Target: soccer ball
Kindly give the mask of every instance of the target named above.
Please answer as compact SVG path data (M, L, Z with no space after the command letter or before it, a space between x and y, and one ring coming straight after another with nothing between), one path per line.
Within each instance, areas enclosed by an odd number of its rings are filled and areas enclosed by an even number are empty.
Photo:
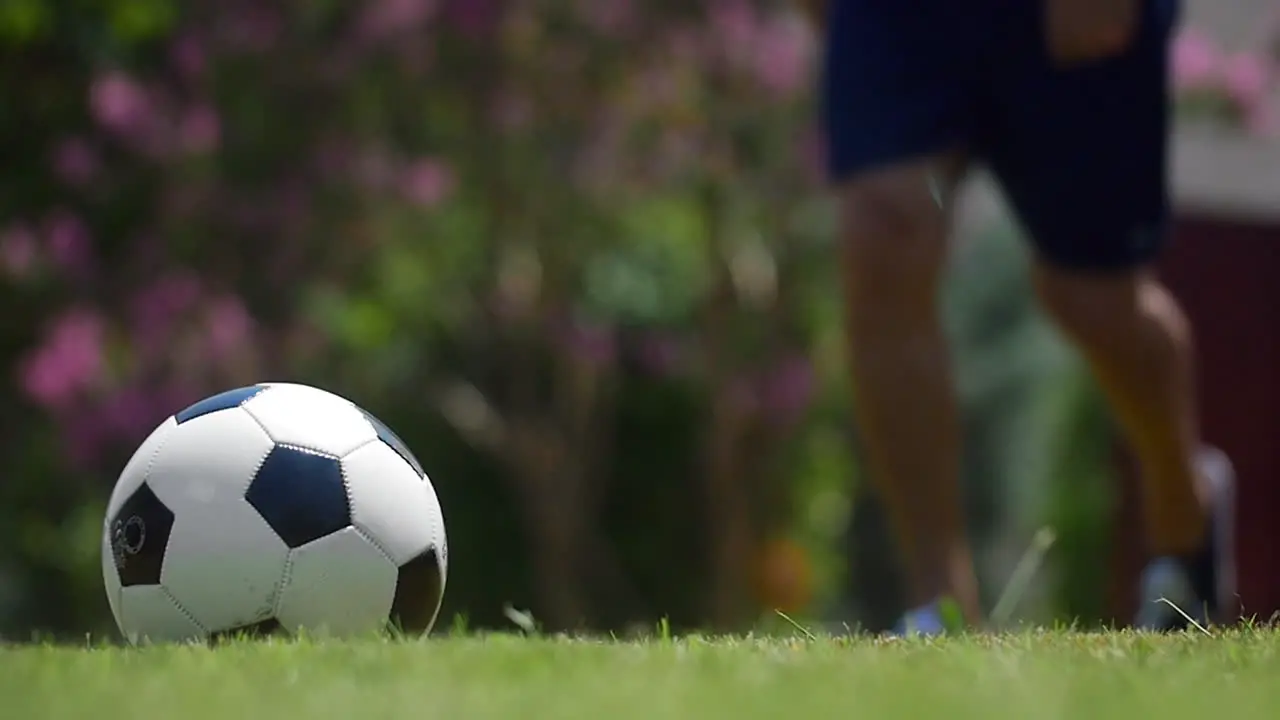
M145 440L124 469L109 500L101 543L104 579L112 613L121 631L132 642L176 642L285 631L343 637L394 627L408 633L425 633L433 625L443 593L447 568L447 546L441 510L434 489L418 461L390 429L350 401L321 389L295 384L265 384L231 390L202 400L167 419Z

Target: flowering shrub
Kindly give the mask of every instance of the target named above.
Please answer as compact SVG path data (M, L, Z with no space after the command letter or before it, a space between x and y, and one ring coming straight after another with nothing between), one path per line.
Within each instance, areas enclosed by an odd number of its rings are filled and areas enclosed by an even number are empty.
M1279 53L1269 48L1256 52L1226 53L1209 36L1196 28L1188 28L1179 34L1174 43L1171 58L1174 86L1179 108L1186 116L1221 122L1254 134L1271 136L1280 131L1274 112L1275 96L1280 87Z
M655 383L698 400L666 406L650 423L706 413L705 448L690 447L665 482L678 495L698 494L702 476L733 507L709 564L719 569L783 527L785 514L752 512L751 483L782 487L787 473L769 462L803 425L816 383L808 356L810 307L789 296L800 281L822 284L811 198L816 181L804 140L811 34L788 6L747 0L639 5L631 0L373 0L361 4L147 0L60 4L15 0L0 10L1 100L18 114L1 118L6 137L22 139L0 192L0 296L23 313L9 317L3 337L11 363L0 449L23 465L0 490L0 528L57 545L0 552L0 576L13 563L63 580L28 594L28 622L65 624L89 611L40 599L96 595L91 536L101 502L121 461L154 424L183 404L226 386L278 377L315 382L355 397L389 419L423 454L467 467L441 478L441 492L462 534L507 501L525 522L537 584L528 594L551 625L590 615L582 573L614 572L609 557L572 558L574 548L592 546L605 499L591 488L610 486L633 459L581 450L608 444L600 432L629 411L628 386ZM492 577L466 578L465 562L452 595L479 620L497 615ZM712 573L721 598L741 598L753 569L739 566ZM487 497L467 500L468 484L491 461L503 469ZM474 553L506 553L493 538L478 537ZM716 611L722 623L743 617L726 599ZM581 517L570 535L550 531Z

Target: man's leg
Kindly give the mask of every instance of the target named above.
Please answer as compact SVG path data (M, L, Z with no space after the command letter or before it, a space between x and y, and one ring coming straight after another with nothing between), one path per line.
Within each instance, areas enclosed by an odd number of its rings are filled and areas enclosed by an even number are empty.
M1228 538L1210 536L1211 531L1230 532L1231 472L1222 456L1201 446L1197 424L1192 370L1193 350L1190 328L1175 299L1147 270L1103 275L1068 271L1041 262L1036 271L1036 287L1043 304L1085 357L1138 460L1141 473L1143 510L1147 551L1157 560L1143 576L1144 606L1165 598L1189 605L1182 608L1198 620L1217 619L1233 595ZM1175 615L1166 607L1141 607L1139 613L1145 624L1160 625ZM1216 514L1216 528L1208 521Z
M1165 158L1168 132L1167 49L1176 4L1170 0L1147 0L1136 43L1121 55L1072 70L1056 70L1045 62L1024 64L1005 73L998 91L1001 135L990 140L989 157L1037 246L1036 287L1043 304L1086 358L1140 464L1148 549L1154 557L1177 558L1202 602L1216 604L1223 556L1214 556L1207 519L1218 499L1200 491L1199 443L1193 382L1191 330L1177 303L1149 269L1165 238L1168 212Z
M822 95L830 171L839 188L841 261L847 320L849 362L862 450L869 477L886 507L904 566L908 602L916 609L949 595L973 621L978 617L977 596L960 503L960 434L948 356L937 307L940 278L946 258L947 198L963 167L960 151L969 143L975 119L983 27L972 27L974 14L960 4L931 2L927 9L904 9L893 3L838 2L828 6ZM920 632L941 629L936 617L933 622L912 622Z
M960 430L948 348L939 316L938 293L947 253L947 213L937 198L957 181L960 160L949 157L933 157L862 174L841 188L841 244L849 359L858 425L865 465L890 518L904 563L908 604L914 609L948 596L954 599L971 622L980 620L977 593L960 498Z
M1080 350L1090 366L1140 464L1143 481L1144 518L1149 551L1158 555L1184 554L1199 548L1205 539L1205 516L1199 499L1193 459L1199 443L1192 373L1192 346L1190 328L1174 297L1146 270L1104 275L1070 272L1043 263L1036 270L1036 287L1045 307Z

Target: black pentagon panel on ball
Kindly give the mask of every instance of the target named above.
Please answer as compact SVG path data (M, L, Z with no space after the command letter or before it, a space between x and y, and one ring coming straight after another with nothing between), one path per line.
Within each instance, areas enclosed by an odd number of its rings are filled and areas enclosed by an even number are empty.
M384 423L367 411L360 409L366 419L374 428L379 439L393 450L412 467L419 476L425 478L426 474L424 469L418 460L399 436Z
M399 568L396 588L390 616L391 625L398 630L410 634L421 634L429 629L439 608L444 587L444 577L437 554L437 550L433 547L405 563Z
M154 493L147 484L143 482L125 501L112 519L108 528L111 548L121 585L125 587L149 585L159 585L168 542L173 527L175 516Z
M229 390L202 400L182 410L175 415L175 419L178 424L218 411L238 407L265 390L266 386L256 385Z
M244 497L290 548L296 548L346 528L350 523L349 500L340 464L336 457L284 445L276 445L257 471Z

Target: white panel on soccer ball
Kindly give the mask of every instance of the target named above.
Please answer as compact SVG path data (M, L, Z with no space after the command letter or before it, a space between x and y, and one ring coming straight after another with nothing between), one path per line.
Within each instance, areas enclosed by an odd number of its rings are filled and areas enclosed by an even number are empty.
M157 643L180 642L204 639L207 635L204 629L189 617L175 599L160 586L133 586L122 589L120 597L120 626L129 641L135 643Z
M229 502L242 499L259 466L275 445L259 424L241 408L231 408L199 416L176 426L152 461L147 481L158 498L180 518L202 513L206 506L223 505Z
M364 531L388 553L397 565L405 563L432 546L442 524L438 504L431 489L404 459L383 442L376 442L362 447L341 460L350 495L352 524Z
M395 595L397 580L397 568L386 555L354 528L347 528L293 550L287 583L281 591L275 618L288 630L304 629L308 632L335 637L348 637L385 628Z
M175 419L170 417L154 430L144 441L125 466L110 497L106 514L107 522L119 511L120 506L146 479L148 470L159 449L177 426Z
M112 547L109 528L104 530L101 541L101 562L105 588L111 612L119 628L123 622L120 609L121 585Z
M258 420L277 443L299 447L339 457L376 438L376 432L359 408L340 396L308 386L288 384L270 384L268 388L245 403L244 408Z
M443 511L433 486L428 478L424 478L423 482L431 510L429 515L425 519L430 519L431 537L431 544L438 549L438 557L442 568L447 576L448 558L448 546Z
M222 502L180 506L170 538L160 582L209 632L221 632L240 628L271 618L278 587L283 576L289 552L287 546L253 508L240 497Z

